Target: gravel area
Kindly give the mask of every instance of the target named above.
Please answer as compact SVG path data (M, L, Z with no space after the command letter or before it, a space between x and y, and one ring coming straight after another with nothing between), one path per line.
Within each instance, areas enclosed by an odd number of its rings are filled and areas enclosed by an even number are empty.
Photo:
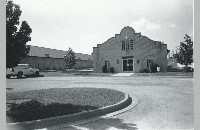
M103 88L53 88L49 89L45 89L29 91L22 92L8 93L6 94L7 102L8 103L16 103L26 101L33 99L34 99L44 104L58 103L65 104L69 103L69 104L85 106L89 105L90 106L98 107L102 107L110 105L117 103L122 100L123 100L125 96L122 92L115 90Z

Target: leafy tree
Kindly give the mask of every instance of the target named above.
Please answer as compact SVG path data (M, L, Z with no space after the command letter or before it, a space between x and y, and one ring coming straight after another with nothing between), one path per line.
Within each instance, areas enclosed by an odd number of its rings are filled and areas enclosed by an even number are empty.
M71 48L70 47L67 53L64 57L65 67L68 69L72 69L76 63L75 54Z
M185 70L187 74L188 66L189 65L192 63L193 63L193 40L192 42L191 37L186 34L184 38L186 40L183 42L181 42L179 47L177 51L178 51L175 55L174 53L176 61L181 64L184 65L185 65Z
M31 47L26 46L26 42L31 41L30 33L31 35L32 30L26 21L22 21L21 26L18 24L20 24L19 20L22 12L20 9L20 6L13 3L13 2L9 0L7 1L6 2L6 68L12 68L16 66L22 59L26 57L29 52L30 48Z
M171 52L169 51L171 50L167 49L167 54Z

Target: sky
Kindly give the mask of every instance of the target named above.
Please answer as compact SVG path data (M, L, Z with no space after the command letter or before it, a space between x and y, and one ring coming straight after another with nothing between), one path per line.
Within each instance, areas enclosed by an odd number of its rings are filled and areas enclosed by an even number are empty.
M169 50L175 50L176 46L179 46L184 39L185 33L193 37L193 0L13 0L14 3L19 5L22 12L20 19L20 21L27 21L32 29L31 37L31 41L26 44L30 45L55 49L62 50L68 50L70 46L75 53L91 54L94 47L105 42L110 38L115 36L115 34L119 34L124 27L129 26L133 28L136 33L140 33L145 36L146 36L155 41L159 41L164 42Z

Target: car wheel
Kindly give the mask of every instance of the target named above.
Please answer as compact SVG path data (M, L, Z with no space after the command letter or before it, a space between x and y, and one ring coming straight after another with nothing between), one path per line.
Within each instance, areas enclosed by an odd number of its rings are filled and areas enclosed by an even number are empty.
M39 71L36 71L35 73L35 77L38 77L39 75Z
M23 73L22 72L18 72L17 78L22 78Z

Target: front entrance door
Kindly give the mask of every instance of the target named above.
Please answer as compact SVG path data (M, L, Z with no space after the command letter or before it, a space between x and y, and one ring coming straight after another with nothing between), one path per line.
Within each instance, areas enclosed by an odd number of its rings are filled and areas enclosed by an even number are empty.
M133 71L133 67L134 63L133 65L133 59L123 59L123 71L126 71L124 72L129 71Z

